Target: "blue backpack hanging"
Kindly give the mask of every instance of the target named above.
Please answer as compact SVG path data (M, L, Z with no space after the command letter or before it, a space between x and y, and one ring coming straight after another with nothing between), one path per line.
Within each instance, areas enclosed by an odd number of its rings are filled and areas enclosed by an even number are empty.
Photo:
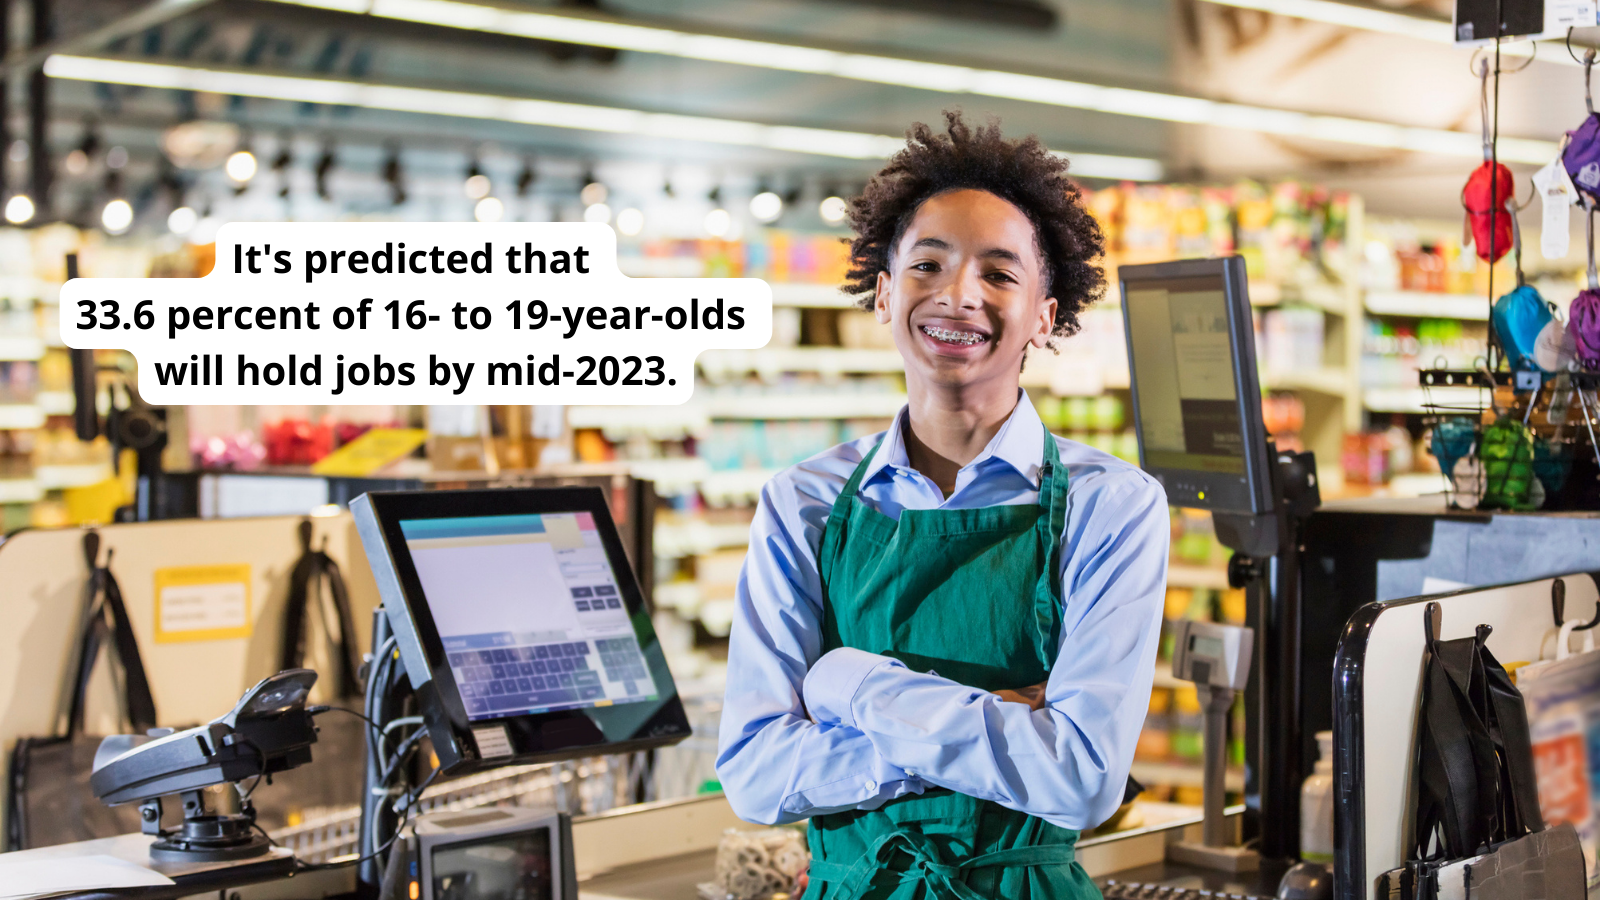
M1516 269L1517 287L1497 299L1492 307L1491 324L1513 370L1537 370L1550 374L1566 369L1567 353L1563 349L1565 338L1565 325L1553 315L1551 306L1533 286L1525 283L1522 272L1520 231L1512 203L1507 203L1512 212L1513 251Z

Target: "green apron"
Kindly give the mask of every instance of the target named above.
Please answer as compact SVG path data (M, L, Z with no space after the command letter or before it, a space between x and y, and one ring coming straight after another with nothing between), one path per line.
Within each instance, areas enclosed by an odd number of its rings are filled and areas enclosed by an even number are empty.
M857 498L858 487L881 443L858 465L832 508L818 550L824 597L823 652L846 646L898 659L915 671L929 671L982 690L1012 689L1045 681L1057 650L1061 625L1060 542L1065 522L1068 478L1053 438L1046 433L1038 503L960 510L904 510L897 522ZM940 788L886 802L881 808L820 815L810 819L809 842L813 857L806 900L1029 900L1098 900L1100 893L1073 856L1078 833L988 801Z

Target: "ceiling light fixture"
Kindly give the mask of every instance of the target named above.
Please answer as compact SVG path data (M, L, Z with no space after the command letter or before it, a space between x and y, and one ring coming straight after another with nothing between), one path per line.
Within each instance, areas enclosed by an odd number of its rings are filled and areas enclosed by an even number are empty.
M172 210L168 217L167 222L170 231L178 236L186 235L194 229L199 219L197 212L190 206L181 206Z
M131 206L126 199L120 197L110 200L104 207L101 214L101 224L108 233L115 235L119 235L127 231L133 222L134 214Z
M389 142L381 176L390 189L391 206L399 206L405 203L408 198L398 142Z
M830 224L837 224L843 221L846 215L847 209L846 201L842 198L837 196L829 196L821 201L819 205L819 214L824 221Z
M585 222L596 223L609 223L611 218L611 210L609 206L602 202L587 205L582 216Z
M529 156L524 158L523 167L519 173L515 182L516 196L520 198L528 196L537 178L533 158Z
M732 223L731 216L726 210L719 207L711 210L705 217L703 224L706 232L713 237L722 237L728 234Z
M56 54L46 59L45 72L51 78L209 92L311 103L501 121L553 127L755 147L816 155L863 159L882 159L905 147L903 137L663 113L495 95L408 87L315 77L281 75L130 60ZM1072 154L1073 172L1080 177L1144 181L1160 180L1164 171L1159 159L1093 154ZM1482 155L1478 135L1461 134L1475 155ZM1538 141L1542 162L1553 156L1554 144ZM1511 160L1505 149L1516 139L1502 138L1502 159Z
M525 11L450 0L276 0L285 3L468 30L897 85L947 93L965 93L1176 122L1214 125L1281 135L1462 156L1481 155L1479 135L1247 105L1144 90L1117 88L1059 78L677 30L587 16ZM1538 154L1515 148L1501 154L1503 160L1543 163L1555 154L1553 142L1530 142L1541 144ZM1309 5L1312 0L1276 0L1287 5ZM1083 177L1123 177L1095 175L1079 170ZM1502 139L1502 147L1517 139Z
M478 201L474 208L474 217L478 222L491 223L500 221L504 213L503 203L498 199L492 196L486 196Z
M749 206L751 215L763 223L769 223L775 221L781 216L784 206L784 201L778 194L770 190L765 190L752 197Z
M329 140L324 143L323 150L314 168L314 180L315 190L319 198L325 201L331 201L332 197L329 182L329 177L336 164L337 160L333 142Z
M4 213L6 221L15 225L25 224L32 219L35 213L35 205L26 194L15 194L5 205Z
M248 183L256 174L258 166L256 158L249 149L241 149L230 155L225 165L225 170L230 179L241 185Z
M642 231L645 220L643 212L636 208L626 208L618 213L616 220L616 228L618 232L626 236L636 236Z

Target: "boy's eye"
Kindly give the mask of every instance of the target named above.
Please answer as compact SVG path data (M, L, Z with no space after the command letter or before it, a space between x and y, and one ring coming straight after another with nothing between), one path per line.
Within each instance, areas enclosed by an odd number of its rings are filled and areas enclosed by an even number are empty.
M913 264L910 268L920 271L930 272L938 270L938 264L931 261L922 261Z

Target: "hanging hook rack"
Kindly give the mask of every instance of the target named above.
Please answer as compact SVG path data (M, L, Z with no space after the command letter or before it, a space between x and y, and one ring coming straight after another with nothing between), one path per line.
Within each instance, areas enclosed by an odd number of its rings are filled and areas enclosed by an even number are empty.
M1440 639L1442 628L1442 608L1438 602L1434 601L1428 603L1424 610L1424 626L1425 636L1430 646L1437 643Z
M1552 585L1552 609L1555 625L1559 628L1565 624L1564 611L1566 596L1566 589L1564 579L1555 578ZM1573 626L1573 631L1579 631L1590 630L1600 625L1600 604L1597 604L1596 614L1588 623Z

